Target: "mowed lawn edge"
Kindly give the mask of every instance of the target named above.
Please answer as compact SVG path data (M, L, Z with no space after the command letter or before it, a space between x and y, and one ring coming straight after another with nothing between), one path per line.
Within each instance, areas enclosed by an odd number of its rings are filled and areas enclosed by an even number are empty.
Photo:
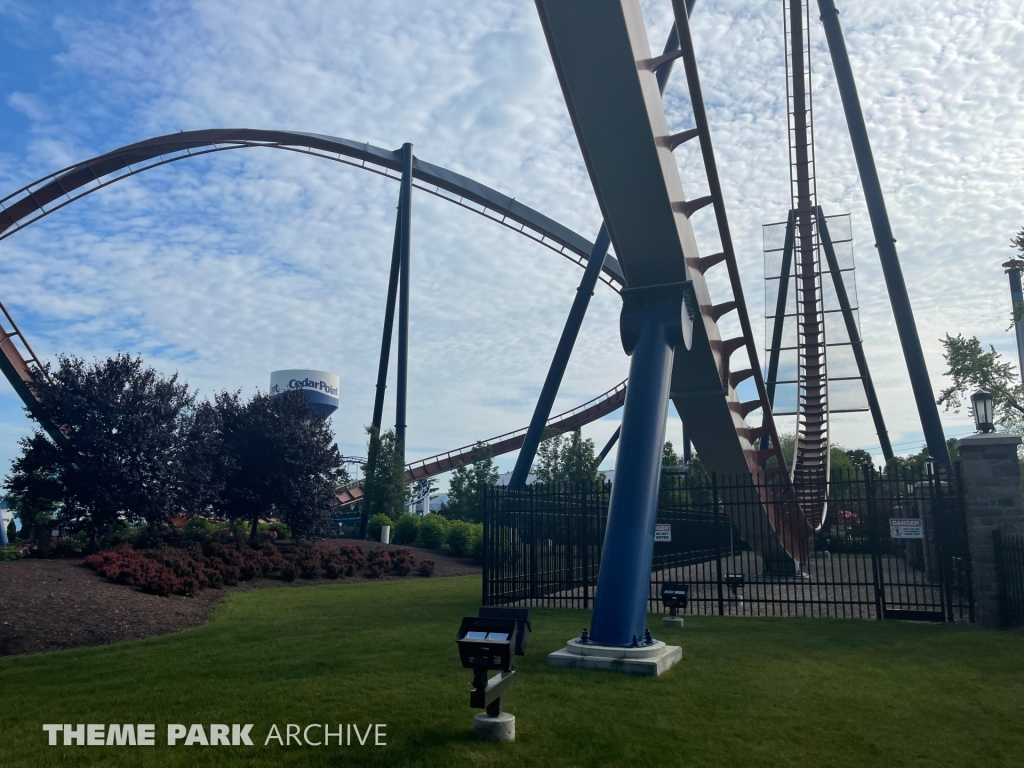
M520 685L509 694L506 708L517 716L517 742L500 746L473 741L468 696L470 673L460 667L454 636L461 616L475 613L481 596L479 576L361 584L328 584L302 589L274 588L228 595L207 624L182 632L114 645L0 659L0 763L13 766L86 765L373 765L618 766L622 765L839 766L1019 766L1024 752L1024 635L966 627L849 620L687 617L684 630L661 629L659 616L650 618L655 636L683 647L683 661L660 679L642 679L607 673L559 670L546 666L546 656L590 623L588 611L539 609L531 611L534 631L527 656L519 659ZM156 723L158 747L48 747L42 723ZM387 747L262 745L273 723L284 733L287 724L386 723ZM165 746L167 723L253 723L253 747Z

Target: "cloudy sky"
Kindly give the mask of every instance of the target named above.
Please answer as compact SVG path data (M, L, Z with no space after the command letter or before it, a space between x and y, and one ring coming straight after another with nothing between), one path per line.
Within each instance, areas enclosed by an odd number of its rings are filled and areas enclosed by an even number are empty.
M73 162L152 136L207 127L281 128L329 134L391 148L412 141L417 156L498 188L592 239L600 219L532 3L490 0L320 1L194 0L89 3L0 0L0 196ZM340 372L342 407L332 420L343 453L361 453L371 410L398 184L344 165L267 149L245 149L172 164L113 185L0 243L0 297L45 360L63 351L91 358L130 350L165 372L177 371L206 395L223 388L267 389L270 370L304 366ZM1000 263L1011 255L1009 239L1024 223L1024 3L1017 1L840 0L839 7L934 387L943 386L940 338L945 332L973 334L1013 356L1008 295ZM581 272L577 267L529 240L442 200L418 192L414 197L408 456L415 459L526 425ZM755 330L763 338L762 223L783 219L789 206L781 0L699 0L692 24L722 181ZM812 57L820 202L829 213L852 213L863 335L888 426L898 452L917 451L922 441L823 37L815 26ZM615 385L628 371L617 336L618 298L607 288L598 288L555 409L566 410ZM9 385L0 385L0 470L6 470L30 425ZM837 418L833 437L845 446L878 449L867 413ZM643 2L652 48L661 49L671 22L668 0ZM680 71L665 93L670 126L692 125ZM689 197L705 194L697 157L681 150L678 164ZM583 430L600 444L615 430L617 414ZM949 435L969 433L967 412L942 415ZM710 253L715 234L698 226L698 239ZM679 439L679 421L672 420L668 437Z

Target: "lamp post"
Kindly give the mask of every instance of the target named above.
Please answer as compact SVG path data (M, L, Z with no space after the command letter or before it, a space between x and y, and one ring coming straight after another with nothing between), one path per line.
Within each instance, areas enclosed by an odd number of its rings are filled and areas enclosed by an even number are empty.
M983 389L980 389L970 396L976 428L980 433L989 433L995 431L994 422L994 404L992 394Z

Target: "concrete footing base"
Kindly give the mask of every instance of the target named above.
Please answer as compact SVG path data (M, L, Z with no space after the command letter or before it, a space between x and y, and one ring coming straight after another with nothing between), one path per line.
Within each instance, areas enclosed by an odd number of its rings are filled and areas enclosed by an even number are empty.
M507 712L502 712L496 717L489 716L484 711L475 715L473 730L476 737L482 740L504 742L510 742L515 740L515 716Z
M684 628L684 618L680 616L663 616L663 625L667 627L680 628Z
M592 643L582 643L576 638L569 641L566 647L548 655L548 665L565 668L594 669L646 676L656 676L666 671L681 660L681 648L677 646L669 646L660 640L649 646L631 647L617 647L596 645Z

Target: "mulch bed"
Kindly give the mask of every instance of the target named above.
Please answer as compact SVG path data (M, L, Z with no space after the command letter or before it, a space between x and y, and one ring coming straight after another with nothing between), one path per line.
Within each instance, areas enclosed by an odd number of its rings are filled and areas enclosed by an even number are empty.
M282 581L275 575L240 583L235 587L201 590L195 598L178 596L160 597L144 593L135 588L112 583L87 568L81 559L24 559L0 564L0 656L34 653L86 645L102 645L174 632L202 624L209 619L221 599L228 593L270 587L302 587L316 584L398 580L402 577L392 575L373 580L360 574L352 578ZM410 547L417 560L433 560L436 565L433 578L481 573L481 567L468 560L450 557L436 551ZM365 551L396 546L342 539L323 542L329 546L359 543ZM406 579L423 578L414 573Z

